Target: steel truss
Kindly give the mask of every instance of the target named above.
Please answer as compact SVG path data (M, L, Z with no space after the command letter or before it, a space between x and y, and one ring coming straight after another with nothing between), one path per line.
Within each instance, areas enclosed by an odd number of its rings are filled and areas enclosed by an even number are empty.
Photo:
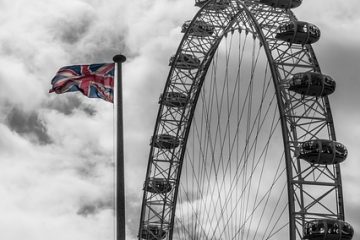
M157 226L167 233L166 239L172 239L175 212L181 172L189 130L196 105L204 79L212 59L222 38L233 31L240 31L259 39L266 53L271 69L281 120L284 144L288 185L290 240L302 239L305 222L313 219L324 218L344 219L344 211L340 168L338 164L334 165L314 165L299 159L299 148L302 142L314 139L325 139L336 140L333 121L328 97L318 97L304 96L288 91L289 81L293 74L301 72L320 72L319 65L311 45L295 45L275 39L276 30L281 24L296 19L291 11L271 8L253 1L232 0L227 8L216 10L209 8L209 4L213 4L216 0L212 0L200 9L191 22L190 27L197 21L202 21L213 26L214 30L212 35L200 37L193 36L187 30L178 48L167 79L163 94L170 92L180 93L187 97L187 103L185 107L174 107L168 106L160 102L152 143L158 135L165 134L175 136L180 142L180 146L172 149L158 148L151 146L145 183L139 233L140 240L142 231L148 226ZM164 179L172 186L171 191L162 194L146 191L146 187L154 177ZM183 69L176 66L176 61L181 54L189 54L199 59L201 63L199 67L194 69Z

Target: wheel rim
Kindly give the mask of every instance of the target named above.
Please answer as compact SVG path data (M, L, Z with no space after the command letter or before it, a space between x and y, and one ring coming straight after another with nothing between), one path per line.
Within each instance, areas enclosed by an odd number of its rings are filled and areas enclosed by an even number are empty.
M247 232L242 227L240 231L232 229L235 234L231 235L230 231L210 224L210 228L216 228L211 237L204 237L209 234L202 234L204 239L216 239L223 236L227 239L236 239L241 234L241 239L272 239L283 235L275 235L284 230L291 240L302 239L303 228L307 221L321 217L344 219L340 169L339 165L326 166L310 165L298 159L299 147L302 141L322 138L336 141L328 97L304 97L288 91L287 81L296 72L321 72L313 51L310 45L292 45L275 39L276 30L279 25L295 18L291 11L275 9L254 2L230 1L227 7L215 10L207 6L216 1L209 1L195 16L188 29L198 21L210 23L214 25L214 34L207 36L193 36L190 29L186 31L174 58L163 95L172 92L178 92L188 97L187 107L174 107L161 103L154 132L153 143L155 136L162 134L174 136L181 142L178 147L163 149L152 146L151 148L145 186L154 178L162 178L172 184L172 189L165 193L144 192L139 234L139 239L146 232L146 239L179 239L197 236L199 228L189 227L193 231L185 230L185 226L200 219L199 214L191 214L194 219L181 220L181 211L185 212L184 201L192 202L188 192L178 192L182 187L181 182L186 182L183 178L189 170L194 171L196 162L187 160L187 156L199 154L195 151L185 151L191 142L191 128L191 124L197 126L195 108L201 99L207 99L200 92L207 74L211 73L211 64L214 57L223 37L235 31L239 30L261 48L262 45L268 64L264 64L267 72L271 73L274 91L277 102L278 115L273 115L275 120L266 125L280 124L284 145L282 167L276 168L274 180L278 179L278 172L285 173L287 192L287 212L282 209L274 211L281 216L286 216L287 222L275 221L274 227L266 227L262 233L258 235L259 230L253 229L249 226ZM195 56L202 62L196 67L187 68L176 64L176 60L181 58L181 53ZM247 216L247 210L242 210L243 218L234 220L236 224L244 225L262 216L254 214ZM158 228L167 233L158 235L152 231L148 231L149 226ZM282 198L273 205L272 210L285 203L281 193ZM218 194L222 193L224 184L220 183L212 184L218 188ZM248 206L251 201L247 200L239 205ZM176 204L180 205L176 214L180 216L175 220ZM196 213L198 207L186 206ZM261 126L261 118L252 121ZM273 192L284 193L283 187ZM248 115L250 117L252 107L248 107ZM186 181L197 182L196 177ZM259 198L255 195L254 207ZM220 197L217 203L227 200ZM245 155L255 155L252 150ZM246 166L254 167L256 161ZM230 206L237 205L233 202L229 201ZM240 193L235 193L235 201ZM215 200L212 207L218 206ZM221 213L214 210L213 215ZM223 150L219 148L213 154ZM264 162L261 169L266 169ZM248 184L244 189L251 189ZM202 213L210 210L201 209ZM251 124L247 124L247 132ZM181 175L182 168L186 171ZM232 191L231 183L228 190ZM236 213L240 209L233 209ZM266 98L268 104L270 99Z

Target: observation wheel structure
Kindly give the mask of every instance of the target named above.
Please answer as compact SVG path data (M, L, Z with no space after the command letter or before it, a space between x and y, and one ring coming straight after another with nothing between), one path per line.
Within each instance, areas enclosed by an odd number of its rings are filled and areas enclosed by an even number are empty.
M347 157L346 147L337 141L328 96L335 91L335 81L329 76L322 74L311 44L315 43L320 37L320 31L316 26L306 22L298 21L290 9L301 5L302 0L198 0L195 5L201 8L191 21L186 21L180 30L185 34L175 55L170 58L170 70L164 90L159 99L160 106L152 139L146 177L138 238L147 240L218 239L276 239L351 240L354 232L352 227L345 220L340 165Z

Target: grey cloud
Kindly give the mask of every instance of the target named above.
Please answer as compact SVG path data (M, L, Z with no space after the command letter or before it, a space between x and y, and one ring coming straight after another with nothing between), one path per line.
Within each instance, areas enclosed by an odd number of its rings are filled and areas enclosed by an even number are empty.
M77 173L81 175L83 177L94 177L94 175L96 171L96 163L92 162L86 162L77 168Z
M96 110L92 107L89 105L88 106L84 106L82 109L86 114L90 116L94 116L96 114Z
M69 44L71 45L77 42L81 41L82 37L83 39L92 27L93 29L93 23L97 21L97 15L94 8L90 3L84 2L79 1L71 3L72 7L68 9L62 15L58 15L54 18L50 20L47 27L50 32L54 33L54 38L59 41L59 43ZM63 7L66 9L66 6Z
M52 140L48 134L46 126L42 119L40 117L38 113L34 112L28 113L18 108L14 107L6 117L6 122L10 129L25 137L38 143L43 145L52 143Z
M62 27L62 31L59 31L59 35L62 42L72 44L79 41L88 31L90 27L92 22L92 18L88 17L87 17L74 22L65 22L61 23Z
M141 203L141 199L143 191L142 192L139 188L136 194L128 192L127 190L126 197L126 215L128 216L126 222L127 222L127 226L129 230L129 234L135 238L137 236L138 232L138 223L140 219Z
M107 168L110 172L112 168L113 169L114 166L106 162L106 159L101 159L97 157L94 157L94 159L86 161L79 166L77 167L75 167L77 173L83 178L93 179L99 175L99 169L103 167Z
M95 36L99 33L97 32L89 35L88 38L93 38L93 46L89 46L91 49L84 54L85 58L90 62L111 62L114 55L121 53L126 55L128 59L132 56L130 53L131 52L126 46L124 37L120 36L118 32L104 31L99 36ZM100 45L106 45L106 48L99 48ZM126 35L126 32L121 33Z
M120 31L116 31L112 28L102 28L102 26L96 26L96 23L83 37L81 40L75 43L68 47L68 51L73 52L72 59L73 62L82 63L90 63L111 62L114 55L121 53L126 55L129 58L134 55L131 51L126 45L124 34L125 36L129 30L125 29Z
M50 109L53 109L66 115L72 115L76 109L84 111L88 116L93 116L96 114L96 110L93 106L89 105L82 104L82 103L79 97L74 93L70 94L66 93L66 97L57 98L57 99L48 103L46 107Z
M54 109L66 115L71 115L75 109L79 108L79 107L81 104L81 102L78 97L70 94L68 94L68 95L60 100L56 99L56 100L49 103L47 107L50 109Z
M83 216L83 217L87 217L92 215L96 215L97 214L103 210L110 209L114 209L114 203L113 199L105 201L101 200L88 203L85 203L78 209L77 214Z
M82 206L78 211L77 214L80 215L87 217L89 215L93 215L97 213L97 209L96 205L84 205L86 206Z

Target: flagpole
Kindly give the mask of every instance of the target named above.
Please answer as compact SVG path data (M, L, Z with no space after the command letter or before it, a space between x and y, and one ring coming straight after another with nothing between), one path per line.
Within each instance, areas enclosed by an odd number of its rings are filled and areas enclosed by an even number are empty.
M125 232L125 200L124 177L124 153L123 130L123 117L122 88L122 63L126 61L126 57L123 55L114 55L113 60L117 66L117 113L117 143L116 176L117 174L116 181L116 217L116 240L125 240L126 235Z

